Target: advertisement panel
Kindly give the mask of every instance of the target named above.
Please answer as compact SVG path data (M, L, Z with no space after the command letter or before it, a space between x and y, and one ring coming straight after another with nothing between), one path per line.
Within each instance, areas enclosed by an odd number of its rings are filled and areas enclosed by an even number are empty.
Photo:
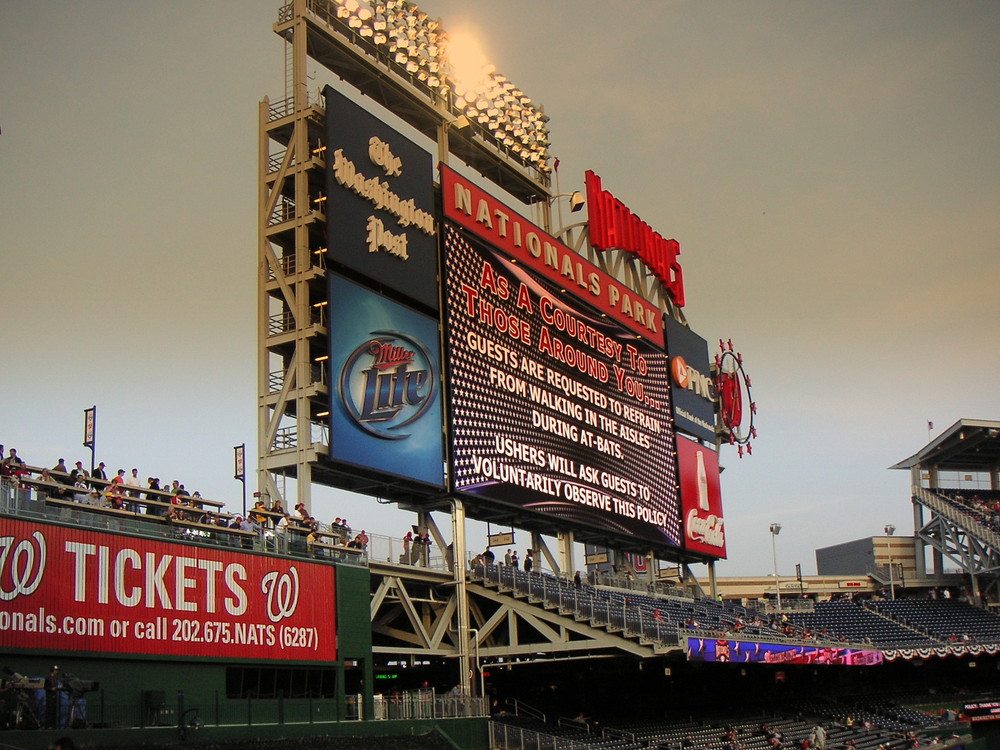
M714 442L716 438L715 404L716 396L710 369L707 341L696 334L688 328L668 316L663 320L667 352L670 358L670 384L676 429L706 441Z
M447 348L449 367L454 490L514 504L567 521L629 537L674 546L680 545L679 505L665 353L606 316L591 312L563 287L550 284L527 265L449 224L445 226Z
M335 460L440 487L444 485L442 421L443 411L440 390L440 348L437 322L334 274L329 274L329 303L331 319L338 323L330 329L331 430L330 457Z
M722 639L689 637L686 641L689 661L783 664L842 665L877 665L883 662L882 651L845 648L763 643Z
M324 90L327 104L326 158L327 162L326 199L328 258L362 274L380 286L388 286L437 311L439 303L437 276L437 245L432 161L429 153L328 85Z
M0 517L0 649L18 648L165 656L287 660L332 661L336 659L336 616L333 566L131 537Z
M445 216L518 262L526 264L541 278L545 278L657 346L663 347L662 314L658 307L649 302L587 260L445 165L440 165L442 201Z
M676 435L677 455L681 481L681 496L684 524L684 546L687 550L720 558L726 558L726 544L721 494L718 455L715 451L683 436Z

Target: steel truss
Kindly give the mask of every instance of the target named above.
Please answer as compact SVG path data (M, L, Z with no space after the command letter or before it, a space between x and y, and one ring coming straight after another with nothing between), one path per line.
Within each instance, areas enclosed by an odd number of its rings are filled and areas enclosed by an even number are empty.
M956 564L971 578L974 597L978 600L981 590L997 589L1000 576L1000 536L974 519L955 508L931 491L916 486L913 490L913 502L917 509L915 517L923 516L919 509L925 508L930 511L930 519L917 525L916 537Z
M470 649L481 659L509 661L518 659L531 660L621 654L649 657L678 650L677 646L640 637L608 617L606 622L582 618L555 602L500 591L484 585L466 582L465 589L468 599ZM454 579L445 573L416 568L400 571L399 566L384 566L372 563L371 619L375 654L400 656L456 658L460 656L460 635L454 624L459 605Z

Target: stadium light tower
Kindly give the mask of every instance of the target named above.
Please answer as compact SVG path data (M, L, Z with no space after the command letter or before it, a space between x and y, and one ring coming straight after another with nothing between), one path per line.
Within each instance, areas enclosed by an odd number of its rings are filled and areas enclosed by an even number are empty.
M894 580L893 565L891 547L891 538L887 538L887 548L889 565L890 583L890 599L895 600ZM884 526L884 531L887 537L891 537L894 533L896 527L892 524L888 524Z
M772 551L777 604L779 612L781 608L781 597L776 555L776 538L782 528L781 523L771 523L769 529L772 535Z

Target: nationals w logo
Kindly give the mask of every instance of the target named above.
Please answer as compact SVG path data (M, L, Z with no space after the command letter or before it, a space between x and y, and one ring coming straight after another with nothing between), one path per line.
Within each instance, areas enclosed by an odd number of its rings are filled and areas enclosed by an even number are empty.
M262 578L261 589L267 596L267 615L271 622L277 622L294 614L297 607L299 592L299 578L295 566L291 566L287 573L281 574L277 571L271 571Z
M30 539L21 539L16 544L13 536L0 537L0 601L10 601L21 595L30 596L41 583L46 564L46 546L44 537L40 531L34 531Z

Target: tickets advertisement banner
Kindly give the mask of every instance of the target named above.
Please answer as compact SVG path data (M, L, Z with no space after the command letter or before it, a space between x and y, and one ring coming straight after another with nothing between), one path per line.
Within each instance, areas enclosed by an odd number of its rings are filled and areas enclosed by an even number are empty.
M570 293L541 277L525 264L450 223L445 228L445 248L451 429L454 490L519 506L568 522L629 538L673 546L680 545L679 503L665 352L611 318L591 310Z
M307 562L171 543L0 517L0 649L23 649L254 660L334 661L336 657L334 567Z

